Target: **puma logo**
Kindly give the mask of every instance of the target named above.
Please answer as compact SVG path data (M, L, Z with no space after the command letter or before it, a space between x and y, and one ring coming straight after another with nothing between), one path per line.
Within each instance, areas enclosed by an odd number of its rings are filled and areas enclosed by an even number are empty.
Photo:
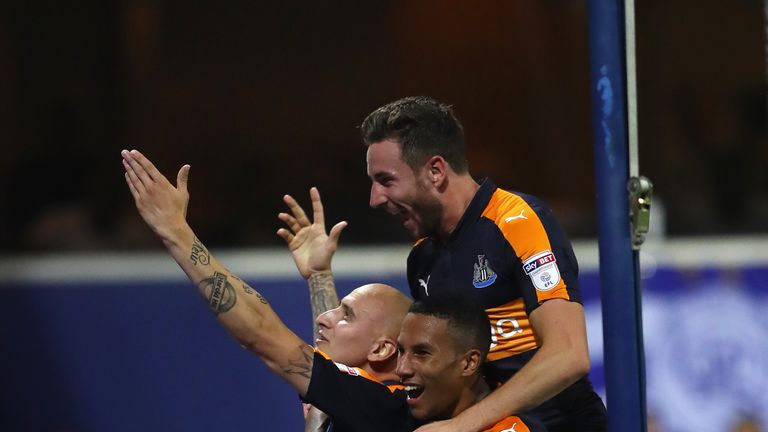
M502 432L518 432L515 429L515 428L517 424L516 421L512 426L511 428L500 431Z
M522 218L528 220L528 218L527 217L523 215L524 210L521 210L520 214L516 216L511 216L505 219L505 222L509 223L510 222L513 220Z
M428 291L428 285L431 275L428 275L428 276L425 282L424 279L418 279L419 285L424 288L425 292L426 295L429 296Z

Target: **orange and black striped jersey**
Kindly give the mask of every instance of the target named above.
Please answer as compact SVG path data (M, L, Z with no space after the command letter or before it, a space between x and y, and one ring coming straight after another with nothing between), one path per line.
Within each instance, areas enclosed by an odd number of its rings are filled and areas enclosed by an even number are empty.
M538 199L532 196L498 189L490 180L485 180L446 243L430 237L421 240L415 245L408 258L408 281L413 298L446 294L468 297L483 307L488 314L492 335L492 345L488 357L491 362L512 357L538 348L538 342L529 320L529 314L542 303L551 299L561 299L582 302L578 283L578 265L569 240L548 208Z
M491 180L485 179L455 229L446 242L430 237L417 241L408 258L407 276L412 297L417 300L426 296L450 295L463 297L484 307L489 319L492 343L484 369L487 379L494 383L503 383L524 366L538 350L539 342L529 319L531 313L544 302L555 298L582 303L578 281L578 265L569 240L555 219L550 209L539 199L530 195L499 190ZM569 426L568 430L605 431L605 406L593 389L588 377L584 376L574 384L530 412L549 427Z

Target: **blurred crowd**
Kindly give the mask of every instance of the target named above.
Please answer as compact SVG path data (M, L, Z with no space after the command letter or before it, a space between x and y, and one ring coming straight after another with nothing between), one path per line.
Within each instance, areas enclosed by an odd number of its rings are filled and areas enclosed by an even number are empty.
M184 162L192 164L189 218L210 246L243 247L279 245L277 213L284 193L306 198L310 185L321 188L330 221L349 220L343 243L407 242L393 221L369 209L365 154L356 125L375 107L406 95L425 94L452 104L467 133L471 171L492 177L499 186L535 194L547 200L572 237L596 236L590 89L585 2L498 2L474 6L453 0L438 10L427 1L284 5L276 1L214 5L142 0L89 3L78 7L52 2L43 8L18 1L6 8L5 25L0 25L0 131L4 154L0 161L0 249L3 253L153 248L159 246L138 218L122 178L119 150L137 147L154 160L170 179ZM768 232L768 155L764 28L761 2L696 2L696 8L655 0L637 6L638 77L641 171L655 183L657 196L664 201L670 236Z

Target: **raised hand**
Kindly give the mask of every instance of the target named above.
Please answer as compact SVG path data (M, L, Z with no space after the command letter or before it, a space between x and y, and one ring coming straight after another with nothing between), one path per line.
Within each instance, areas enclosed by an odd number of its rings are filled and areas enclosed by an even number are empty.
M148 159L137 150L121 150L122 162L126 170L125 178L138 210L141 216L154 232L164 241L170 241L177 231L186 227L186 215L189 196L187 189L187 184L190 166L186 165L182 166L177 175L177 184L175 188L156 168Z
M312 186L310 193L313 211L313 223L309 220L306 214L293 197L285 194L284 201L292 214L280 213L277 217L286 224L287 228L282 228L277 231L278 236L284 239L290 250L296 265L301 275L308 279L311 275L321 272L329 272L331 268L331 260L338 246L338 240L343 229L347 226L347 222L343 221L338 223L331 229L330 234L326 234L323 206L318 189Z

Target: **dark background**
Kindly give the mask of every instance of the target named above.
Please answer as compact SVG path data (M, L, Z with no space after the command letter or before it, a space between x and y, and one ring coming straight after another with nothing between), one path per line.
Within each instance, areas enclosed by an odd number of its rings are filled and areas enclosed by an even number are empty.
M453 105L467 132L470 166L474 176L491 176L498 185L546 198L572 237L592 237L596 233L586 1L385 1L347 2L96 0L75 2L13 1L0 5L0 227L0 249L3 253L155 248L160 246L139 218L123 180L119 152L123 148L139 148L172 179L182 163L192 164L189 219L200 237L211 246L278 246L276 213L283 210L281 195L290 192L307 204L307 188L316 184L323 194L329 221L349 220L344 243L383 243L408 241L396 221L369 209L365 154L357 127L368 112L385 103L408 95L429 95ZM763 2L756 0L700 0L672 1L638 1L637 24L641 172L655 181L656 197L665 204L668 234L675 236L768 232L768 149L766 137L766 76Z

